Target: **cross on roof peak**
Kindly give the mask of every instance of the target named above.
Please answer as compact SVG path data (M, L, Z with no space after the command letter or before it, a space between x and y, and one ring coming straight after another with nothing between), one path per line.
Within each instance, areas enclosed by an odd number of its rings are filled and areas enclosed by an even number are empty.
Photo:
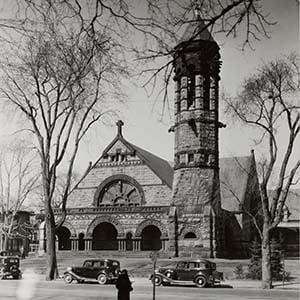
M120 136L122 136L122 127L124 124L125 123L121 120L118 120L116 123L116 124L118 128L117 134Z

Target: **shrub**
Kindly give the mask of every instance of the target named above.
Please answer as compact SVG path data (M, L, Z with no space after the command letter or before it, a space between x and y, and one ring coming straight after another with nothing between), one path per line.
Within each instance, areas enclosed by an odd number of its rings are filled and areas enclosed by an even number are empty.
M284 280L282 279L289 280L290 275L286 272L284 270L282 259L282 250L281 244L274 239L272 239L270 243L271 243L271 264L272 280ZM261 280L262 276L261 253L261 244L256 240L254 240L250 248L251 257L250 262L248 266L248 271L246 274L246 278L257 280Z
M245 276L243 266L242 264L238 264L237 266L236 264L234 271L233 271L235 275L235 278L239 279L243 279Z

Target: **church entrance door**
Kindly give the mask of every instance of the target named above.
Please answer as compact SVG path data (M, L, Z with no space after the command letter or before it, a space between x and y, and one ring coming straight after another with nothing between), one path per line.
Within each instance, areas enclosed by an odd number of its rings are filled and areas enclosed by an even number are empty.
M141 235L141 250L159 250L162 248L161 233L160 229L157 227L153 225L148 225L150 226L145 227L142 232Z
M106 222L105 222L98 224L95 228L92 235L93 236L92 245L92 250L118 250L118 244L117 237L118 233L115 227L115 226L110 223Z
M70 238L71 234L68 228L67 228L63 226L60 228L59 228L56 234L58 239L58 250L71 250L71 242Z

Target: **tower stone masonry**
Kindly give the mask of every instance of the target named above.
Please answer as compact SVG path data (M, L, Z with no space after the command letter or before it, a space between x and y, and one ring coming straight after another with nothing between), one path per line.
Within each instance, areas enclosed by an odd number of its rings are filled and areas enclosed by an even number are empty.
M218 117L218 93L220 62L219 48L201 19L190 24L179 43L175 48L174 60L175 78L175 124L174 128L175 136L175 159L172 198L172 203L176 209L177 221L174 227L174 243L175 251L184 255L189 251L203 256L212 257L218 256L218 251L222 251L222 240L220 226L222 220L220 198L219 171L219 156L218 133L220 123ZM184 234L194 232L196 238L193 242L193 246L186 243Z

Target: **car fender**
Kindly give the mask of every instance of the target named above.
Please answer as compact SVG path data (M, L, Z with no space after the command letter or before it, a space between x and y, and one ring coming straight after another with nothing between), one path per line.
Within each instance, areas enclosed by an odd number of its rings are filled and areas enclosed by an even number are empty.
M70 270L71 271L68 271L64 272L63 277L69 274L74 278L72 279L79 280L84 280L87 278L78 275L74 273L74 272Z
M150 280L154 279L153 278L153 276L160 276L164 282L168 282L172 283L174 280L172 278L168 277L165 275L159 272L155 272L155 274L153 274L150 276Z

